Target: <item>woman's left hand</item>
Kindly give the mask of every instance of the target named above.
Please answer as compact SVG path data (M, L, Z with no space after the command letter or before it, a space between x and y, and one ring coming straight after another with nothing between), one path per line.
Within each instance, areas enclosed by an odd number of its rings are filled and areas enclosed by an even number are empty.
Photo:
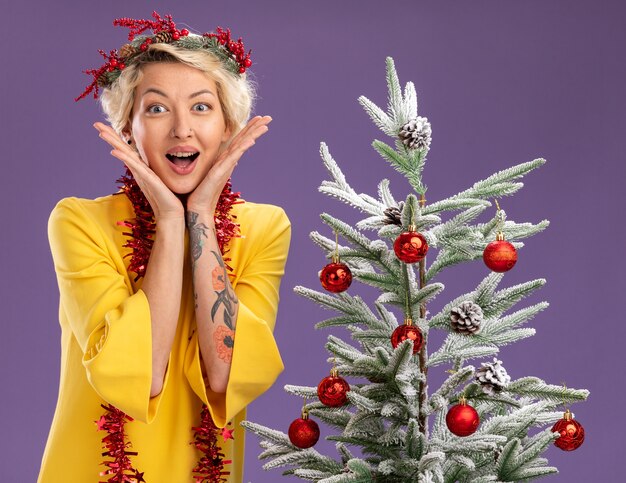
M241 156L254 145L256 140L268 131L268 125L273 119L269 116L255 116L247 124L232 140L228 147L219 154L214 164L209 171L206 176L189 196L187 200L187 209L212 213L215 209L224 186L230 177Z

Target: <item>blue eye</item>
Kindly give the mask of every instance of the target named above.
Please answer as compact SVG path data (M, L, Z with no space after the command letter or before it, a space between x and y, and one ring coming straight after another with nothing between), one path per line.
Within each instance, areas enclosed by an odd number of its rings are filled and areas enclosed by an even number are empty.
M165 110L165 108L163 106L159 105L155 105L151 106L146 110L150 113L157 113L164 112ZM155 111L156 107L157 108L163 109L163 111Z
M204 103L201 103L194 105L194 109L200 107L202 107L202 109L196 109L197 111L202 112L206 112L212 109L213 108L209 105Z

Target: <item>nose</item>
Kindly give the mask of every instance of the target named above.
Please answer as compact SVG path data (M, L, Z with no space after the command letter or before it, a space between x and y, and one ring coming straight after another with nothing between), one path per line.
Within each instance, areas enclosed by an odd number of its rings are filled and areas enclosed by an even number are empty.
M191 137L193 135L193 131L190 119L184 114L177 113L174 117L174 121L170 133L171 137L182 139Z

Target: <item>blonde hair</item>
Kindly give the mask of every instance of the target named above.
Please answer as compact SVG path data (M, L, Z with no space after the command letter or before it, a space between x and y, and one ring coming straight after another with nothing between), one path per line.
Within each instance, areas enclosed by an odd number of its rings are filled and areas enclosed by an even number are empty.
M235 74L227 69L219 58L211 52L204 49L191 50L165 43L156 43L149 46L145 53L141 54L139 58L124 69L115 83L104 90L99 99L103 111L107 120L119 135L126 128L130 120L135 97L135 92L143 77L142 66L149 63L166 62L179 62L198 69L215 81L226 125L231 131L231 138L241 130L249 118L255 96L254 84L243 74Z

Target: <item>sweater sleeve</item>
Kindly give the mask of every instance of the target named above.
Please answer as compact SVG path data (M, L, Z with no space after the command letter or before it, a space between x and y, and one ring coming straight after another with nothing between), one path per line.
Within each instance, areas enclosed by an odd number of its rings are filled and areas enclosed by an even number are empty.
M83 354L82 361L88 381L101 398L120 409L133 418L147 423L154 419L160 400L160 395L150 399L152 368L151 325L150 308L145 294L141 289L134 293L125 267L119 254L112 255L113 243L105 237L94 216L89 214L76 198L67 198L60 201L51 213L48 224L48 235L59 288L61 317L65 319ZM168 372L163 383L167 384Z
M226 392L222 394L212 392L203 378L197 334L193 336L186 356L185 371L190 384L194 391L208 406L216 426L223 427L250 403L270 387L284 368L273 334L278 308L280 282L283 275L290 243L291 229L289 220L283 209L277 208L266 217L262 216L255 217L254 223L264 228L264 234L251 261L245 266L234 289L239 301L239 308L236 326L231 368Z

